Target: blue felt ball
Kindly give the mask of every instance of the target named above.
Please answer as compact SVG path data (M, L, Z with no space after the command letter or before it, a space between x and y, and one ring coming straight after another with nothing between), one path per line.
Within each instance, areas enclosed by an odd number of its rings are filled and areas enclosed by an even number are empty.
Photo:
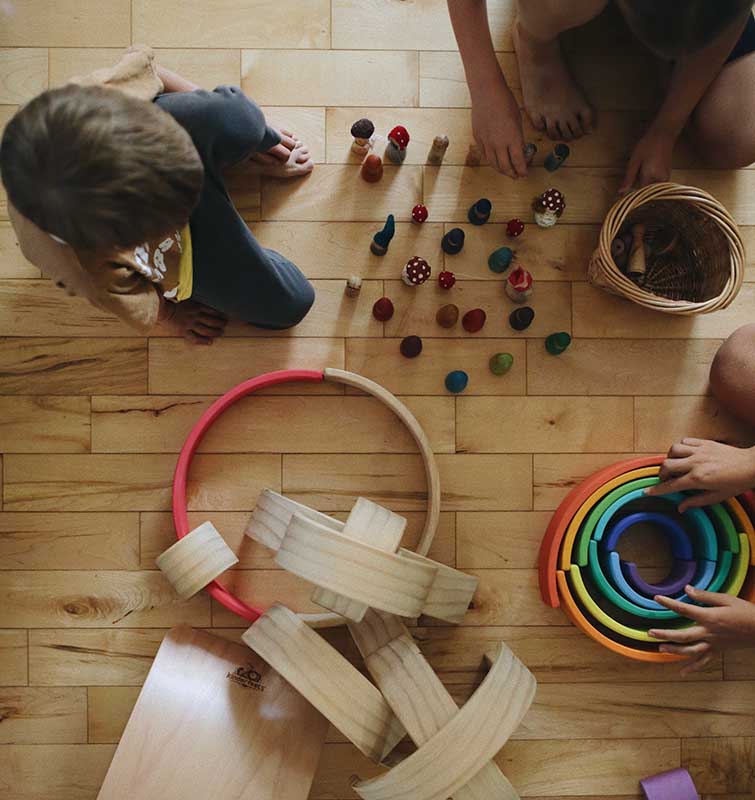
M467 387L469 379L468 374L460 370L456 370L451 372L446 376L445 385L448 391L454 393L460 393Z

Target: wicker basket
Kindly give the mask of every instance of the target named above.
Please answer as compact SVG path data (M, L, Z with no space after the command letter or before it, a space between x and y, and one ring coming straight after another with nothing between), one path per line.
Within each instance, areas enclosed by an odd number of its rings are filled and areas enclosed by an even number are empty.
M601 230L598 246L591 258L588 268L588 279L593 284L649 308L673 314L688 315L710 312L727 307L737 295L742 284L745 259L743 243L735 222L727 210L711 195L698 188L669 183L658 183L633 192L620 200L609 210ZM615 263L611 255L611 244L615 237L638 223L645 224L650 242L647 270L640 283L625 275ZM666 243L654 258L652 244L653 236ZM673 247L666 246L671 238Z

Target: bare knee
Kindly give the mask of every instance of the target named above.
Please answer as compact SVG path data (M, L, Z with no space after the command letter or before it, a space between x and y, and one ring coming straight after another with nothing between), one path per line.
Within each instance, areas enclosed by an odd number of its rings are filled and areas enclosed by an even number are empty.
M704 120L695 119L690 129L690 133L694 147L706 167L717 169L739 169L747 167L755 161L755 142L750 134L749 126L728 131L722 128L715 119L708 118Z
M710 385L714 395L727 410L745 420L755 423L755 323L739 327L720 347L713 361L710 372Z

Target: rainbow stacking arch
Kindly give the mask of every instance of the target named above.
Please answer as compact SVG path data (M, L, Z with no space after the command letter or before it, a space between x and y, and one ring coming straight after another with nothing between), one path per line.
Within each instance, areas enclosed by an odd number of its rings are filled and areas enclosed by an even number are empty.
M665 662L680 660L679 656L659 652L658 642L647 634L649 628L680 628L692 623L658 604L652 597L661 593L689 603L683 588L689 584L700 589L731 594L755 602L755 531L752 520L755 516L755 496L750 493L680 515L676 508L683 498L683 492L650 498L644 496L645 488L658 483L658 475L664 456L647 456L620 462L598 471L570 492L557 509L540 544L539 579L543 601L553 607L562 607L569 618L583 632L615 653L640 661ZM634 524L647 523L668 539L675 563L667 576L656 583L645 582L635 564L621 560L616 548L620 539Z

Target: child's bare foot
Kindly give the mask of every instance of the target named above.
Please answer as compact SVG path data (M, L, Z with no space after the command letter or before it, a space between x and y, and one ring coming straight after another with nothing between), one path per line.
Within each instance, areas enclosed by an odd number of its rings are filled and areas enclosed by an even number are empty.
M289 131L282 129L278 131L282 141L266 152L252 155L248 161L252 172L263 175L288 178L297 177L308 174L314 167L308 147L299 140Z
M594 118L594 111L575 82L563 58L558 40L546 43L539 42L528 36L517 21L514 27L514 43L518 59L525 109L536 130L545 130L551 139L569 141L591 131Z

